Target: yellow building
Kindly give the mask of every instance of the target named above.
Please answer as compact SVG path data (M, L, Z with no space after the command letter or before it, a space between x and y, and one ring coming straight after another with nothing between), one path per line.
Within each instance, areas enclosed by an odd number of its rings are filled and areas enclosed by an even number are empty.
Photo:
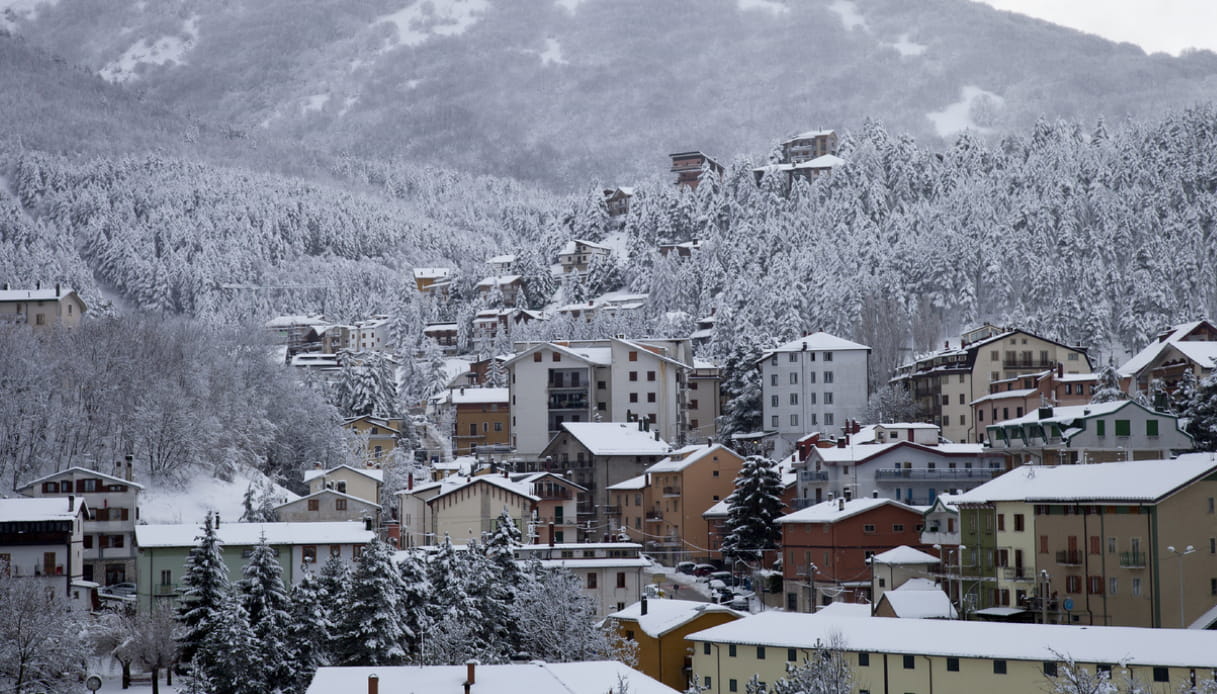
M650 599L643 597L641 601L610 615L609 619L614 620L618 632L622 637L637 642L637 662L636 669L674 689L684 691L689 685L688 679L692 656L692 644L685 639L690 634L742 618L744 614L718 604L682 600Z
M1178 692L1186 683L1211 679L1217 664L1217 632L1202 630L1171 630L1122 627L1091 627L942 620L872 618L769 611L688 635L694 644L693 673L710 694L741 693L754 674L767 684L784 677L787 664L802 663L824 644L839 644L853 675L853 689L861 694L1021 694L1046 691L1046 676L1059 672L1062 660L1069 659L1093 673L1098 669L1110 670L1114 683L1134 678L1152 692Z
M363 456L366 463L379 464L391 456L397 445L404 422L399 419L388 419L367 415L345 419L342 426L356 433L359 438L364 450Z
M530 492L527 483L519 483L498 475L489 474L475 477L451 476L440 481L410 487L398 492L402 545L407 547L439 544L447 534L454 543L464 544L471 537L480 541L483 533L494 531L499 516L505 508L522 533L527 531L529 522L541 499Z
M329 489L358 498L380 507L380 499L383 482L383 470L376 468L359 468L344 464L328 469L321 469L319 465L314 469L304 472L303 480L309 487L310 495Z

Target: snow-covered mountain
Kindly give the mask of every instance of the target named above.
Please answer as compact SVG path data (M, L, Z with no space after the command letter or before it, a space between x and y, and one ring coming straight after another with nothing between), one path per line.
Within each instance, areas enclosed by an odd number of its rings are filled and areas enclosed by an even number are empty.
M536 180L571 190L594 180L610 182L664 170L667 152L697 147L728 158L739 152L764 152L780 137L811 126L856 129L869 116L930 143L966 127L996 134L1027 127L1042 115L1092 121L1096 117L1151 116L1217 89L1217 55L1203 51L1178 58L1154 54L965 0L669 0L356 0L301 2L294 0L172 1L0 0L3 27L149 100L247 135L284 135L322 150L422 160L462 169Z

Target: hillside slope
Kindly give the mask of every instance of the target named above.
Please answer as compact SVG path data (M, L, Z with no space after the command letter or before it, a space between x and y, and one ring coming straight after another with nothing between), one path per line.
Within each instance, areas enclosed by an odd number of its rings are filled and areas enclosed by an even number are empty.
M398 156L573 188L597 179L610 182L664 170L667 152L696 146L726 158L740 152L763 153L781 136L812 126L857 130L869 116L931 144L967 125L998 134L1028 127L1041 115L1081 120L1157 115L1217 89L1217 56L1202 51L1174 59L964 0L810 0L798 3L775 0L406 0L163 2L59 0L40 4L23 2L6 16L12 31L151 100L240 132L283 135L323 149L377 157Z

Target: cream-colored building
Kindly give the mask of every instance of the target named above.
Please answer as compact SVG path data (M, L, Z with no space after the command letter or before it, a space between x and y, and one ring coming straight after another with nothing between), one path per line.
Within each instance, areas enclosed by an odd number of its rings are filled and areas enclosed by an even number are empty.
M29 325L37 329L45 329L52 326L71 327L77 326L87 309L86 305L76 292L70 288L56 284L51 288L43 288L39 285L32 289L9 289L7 283L0 291L0 325Z
M304 473L303 478L309 489L309 494L312 495L326 489L332 489L340 493L349 495L379 506L383 481L383 470L376 468L359 468L343 464L327 470L318 467Z
M629 542L611 542L607 543L571 543L559 545L528 545L518 548L517 556L522 563L534 558L545 568L562 568L574 574L582 584L583 594L595 601L598 616L605 616L641 599L642 589L646 582L643 570L651 562L640 555L641 545Z
M410 487L397 493L402 547L433 545L441 543L446 534L454 544L464 544L471 538L481 541L483 534L492 532L497 526L497 520L505 508L523 535L526 531L531 518L541 499L527 490L527 486L496 474L475 477L451 476L440 481Z
M327 488L273 507L279 522L330 522L372 519L376 528L380 525L381 507L357 496L340 492Z
M1022 694L1046 691L1046 673L1061 672L1061 658L1068 658L1093 673L1099 668L1110 669L1114 683L1133 676L1151 692L1175 692L1196 679L1210 679L1217 664L1217 632L1202 630L1158 630L1124 627L1090 627L921 619L894 619L769 611L689 635L687 639L694 643L692 673L710 694L741 693L754 674L767 684L784 677L787 664L800 664L822 645L838 643L853 675L853 691L868 694Z

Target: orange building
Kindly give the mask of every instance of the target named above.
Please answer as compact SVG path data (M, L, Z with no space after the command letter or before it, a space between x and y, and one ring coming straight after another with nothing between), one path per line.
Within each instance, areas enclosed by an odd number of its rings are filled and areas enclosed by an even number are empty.
M742 618L744 614L721 605L692 601L661 599L650 599L643 597L641 601L608 616L615 621L618 632L622 637L637 642L637 670L678 691L685 691L689 684L693 644L685 639L687 635Z
M509 397L508 388L460 388L451 391L450 396L455 412L453 439L453 451L459 455L471 454L477 446L497 445L509 446L511 441Z

